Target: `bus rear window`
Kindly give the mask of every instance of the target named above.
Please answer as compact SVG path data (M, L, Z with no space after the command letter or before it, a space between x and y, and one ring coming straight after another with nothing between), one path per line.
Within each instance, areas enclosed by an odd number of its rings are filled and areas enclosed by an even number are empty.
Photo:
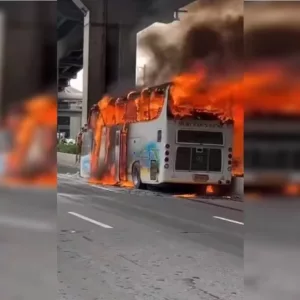
M177 138L177 142L180 143L201 144L222 145L223 145L223 134L220 132L214 132L200 131L182 130L178 130Z

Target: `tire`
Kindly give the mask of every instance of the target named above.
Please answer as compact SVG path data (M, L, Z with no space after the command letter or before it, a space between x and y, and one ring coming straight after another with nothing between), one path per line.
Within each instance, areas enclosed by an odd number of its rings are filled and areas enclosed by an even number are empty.
M132 170L132 180L133 184L136 189L146 189L146 185L142 183L140 173L140 164L137 162L136 161L133 165Z

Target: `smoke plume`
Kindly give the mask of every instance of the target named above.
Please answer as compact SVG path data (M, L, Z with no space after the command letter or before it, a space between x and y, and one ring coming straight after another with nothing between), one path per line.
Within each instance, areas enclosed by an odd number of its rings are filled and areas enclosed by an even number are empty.
M180 22L174 22L164 30L160 27L152 30L142 36L138 46L152 57L146 73L146 85L154 85L169 81L174 75L191 70L199 62L205 65L211 74L217 73L222 74L244 70L244 66L250 65L261 60L267 60L271 59L286 63L298 69L300 64L300 3L282 2L244 2L240 0L219 1L200 1L196 3L189 9L187 14L183 14Z
M241 0L233 0L229 1L213 1L209 3L203 3L199 2L193 5L187 14L183 15L180 22L173 22L168 31L157 29L151 30L140 39L138 46L151 56L150 68L147 69L146 80L148 85L153 85L168 81L175 75L184 72L188 71L196 65L198 61L206 65L211 72L222 72L229 69L229 65L233 64L236 65L236 60L241 60L243 53L243 8Z

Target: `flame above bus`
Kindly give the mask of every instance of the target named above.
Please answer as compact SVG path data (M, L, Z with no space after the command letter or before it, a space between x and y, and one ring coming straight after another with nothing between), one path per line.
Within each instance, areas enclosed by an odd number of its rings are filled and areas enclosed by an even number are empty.
M234 120L234 145L233 154L234 158L233 173L238 176L244 174L244 143L243 139L244 127L244 115L261 114L300 114L300 102L296 100L300 95L299 77L291 75L284 66L274 63L269 65L263 64L244 71L244 76L236 76L220 78L210 78L204 68L194 72L182 74L175 77L170 85L170 108L173 115L179 118L190 116L196 111L210 114L218 117L221 121ZM94 152L99 153L101 138L101 131L103 126L151 120L158 116L164 103L164 97L152 92L156 89L148 88L140 92L130 92L127 97L116 99L106 96L97 103L100 112L95 133L96 146ZM100 182L110 184L115 184L113 168L110 168L110 174L106 174Z
M102 133L104 127L129 123L153 120L158 117L164 105L166 88L170 88L169 108L174 118L181 118L193 116L196 112L201 115L201 113L209 114L222 123L233 119L233 111L232 92L226 90L224 83L218 82L216 85L218 89L215 94L211 94L212 88L206 84L205 90L203 89L205 72L200 73L183 74L177 77L170 83L157 87L144 89L142 92L131 92L125 97L116 99L106 96L98 103L98 111L99 113L95 128L95 144L92 159L92 183L97 182L103 184L117 184L115 177L115 169L113 166L106 168L106 172L102 170L100 178L97 170L102 169L98 162L98 157L100 152L101 142L104 137ZM236 173L243 173L242 159L244 151L240 150L240 154L235 165ZM236 116L242 120L242 111L235 107ZM121 181L121 185L131 186L131 183ZM239 141L243 141L242 137Z

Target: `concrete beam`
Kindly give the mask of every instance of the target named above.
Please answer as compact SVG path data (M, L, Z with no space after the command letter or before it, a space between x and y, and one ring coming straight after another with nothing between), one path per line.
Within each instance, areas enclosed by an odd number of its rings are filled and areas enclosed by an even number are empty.
M71 72L67 72L69 71L59 74L59 77L63 79L68 79L68 80L72 79L76 79L77 78L77 74L75 74Z
M71 32L66 36L58 41L57 46L57 57L58 61L63 58L67 56L70 51L82 48L83 34L83 28L82 24L78 24L77 26L73 28Z
M136 22L135 27L136 33L146 28L156 22L166 23L170 23L174 21L174 13L183 7L194 1L188 0L151 0L151 5L149 5L148 9L144 11L144 15L140 17L138 21Z
M60 15L64 16L66 19L81 22L83 21L83 17L81 13L73 2L69 0L60 0L58 1L57 2L57 11L58 11Z
M79 59L63 58L65 59L61 59L59 63L59 66L65 67L65 66L67 67L68 66L83 67L83 59Z

